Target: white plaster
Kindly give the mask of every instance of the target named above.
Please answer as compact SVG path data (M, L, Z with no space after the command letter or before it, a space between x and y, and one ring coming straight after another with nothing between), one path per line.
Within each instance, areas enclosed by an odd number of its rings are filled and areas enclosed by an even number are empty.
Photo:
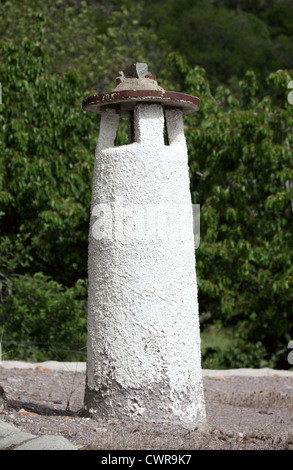
M184 136L182 113L170 109L166 116L171 145L164 145L163 135L164 117L162 107L157 104L141 104L136 106L135 117L136 143L114 148L114 132L118 125L117 116L112 110L102 116L101 128L96 152L89 240L88 344L86 408L95 410L92 415L106 414L110 416L139 416L154 419L178 420L189 428L205 423L205 413L200 356L200 341L192 218L189 225L184 227L184 241L175 235L165 239L153 237L138 239L124 236L101 239L94 237L99 205L118 202L126 207L135 204L144 208L159 205L191 205L189 185L187 150ZM103 398L103 411L98 411L95 402L95 392ZM177 230L171 224L170 230Z
M182 117L182 112L178 109L166 109L165 112L166 123L168 134L170 144L173 145L177 144L181 146L182 151L184 147L186 154L187 152L186 142L184 132L184 125Z
M108 108L102 113L101 118L99 136L97 147L97 152L98 152L106 148L113 147L119 123L119 116L114 109Z

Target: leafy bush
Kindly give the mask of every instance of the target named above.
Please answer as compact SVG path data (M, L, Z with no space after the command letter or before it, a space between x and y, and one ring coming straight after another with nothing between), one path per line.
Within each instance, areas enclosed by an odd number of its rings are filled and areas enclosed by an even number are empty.
M32 276L13 276L1 279L2 288L1 292L0 315L0 337L2 337L2 351L3 359L38 361L54 360L71 361L86 360L86 312L87 308L86 295L87 289L86 282L79 279L73 287L65 287L39 272Z
M7 239L18 247L16 255L18 274L30 274L41 272L66 285L73 285L77 279L87 277L87 243L95 142L95 128L98 122L93 119L85 119L81 104L87 92L79 75L70 69L62 76L50 75L47 69L48 57L39 42L33 43L24 40L19 47L10 42L0 41L0 73L2 85L2 104L0 108L0 126L2 130L0 140L0 254L7 249Z
M3 358L34 360L56 359L61 360L85 360L86 326L86 297L87 247L89 209L91 197L91 184L95 139L93 135L95 125L94 120L84 119L81 104L83 97L87 95L81 78L70 69L62 76L48 74L48 57L39 41L31 42L24 40L19 46L7 41L0 41L0 70L2 86L2 104L0 108L0 226L0 270L1 274L0 325L2 341Z
M197 268L202 329L209 324L232 328L235 333L231 346L223 351L215 349L214 354L223 367L254 367L265 366L288 368L287 355L287 345L293 334L293 171L292 167L293 125L292 107L287 100L288 93L287 86L291 78L289 71L280 71L270 74L267 79L267 95L258 96L259 85L254 72L248 71L244 79L239 83L237 96L224 86L219 86L213 96L204 70L199 67L191 68L176 54L170 58L185 79L184 90L201 98L201 110L193 116L186 119L186 133L189 150L190 177L193 202L201 205L201 238L197 256Z

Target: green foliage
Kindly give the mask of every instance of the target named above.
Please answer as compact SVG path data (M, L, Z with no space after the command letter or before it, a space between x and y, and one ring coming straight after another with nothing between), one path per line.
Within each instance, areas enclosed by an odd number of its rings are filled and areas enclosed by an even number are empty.
M0 332L2 339L2 351L3 359L38 361L53 360L79 360L84 361L86 357L86 295L87 287L85 281L78 280L72 288L66 288L41 273L37 273L32 276L19 276L1 277L1 287Z
M167 52L176 52L183 56L191 66L199 65L204 68L207 72L212 89L221 83L231 84L237 79L244 75L247 69L253 69L257 75L262 81L271 72L282 68L287 69L293 67L292 50L293 44L292 21L293 8L291 0L273 0L267 3L260 0L180 0L161 0L158 4L156 0L138 1L145 5L141 24L150 24L157 32L158 38L167 41ZM175 75L171 70L173 85Z
M47 74L47 57L40 44L23 41L19 47L8 42L0 41L1 54L0 71L2 86L2 104L0 108L1 143L0 152L0 228L1 232L0 245L6 253L8 249L8 240L18 248L15 254L19 268L18 274L41 271L66 284L73 284L79 277L86 278L86 265L88 218L91 196L91 186L95 138L94 119L85 119L81 106L81 101L87 94L82 81L76 72L69 70L62 76ZM13 257L13 250L9 249L10 264Z
M271 46L268 29L262 21L248 13L231 11L224 9L205 8L200 5L184 12L180 17L180 23L185 25L177 39L176 49L183 52L189 64L198 64L206 69L213 84L225 82L234 75L239 77L246 70L247 66L261 70L267 66L269 50Z
M0 40L0 72L2 87L2 104L0 108L1 139L0 144L0 265L1 278L0 327L3 332L4 358L34 360L57 359L85 359L85 353L77 355L67 352L85 346L86 330L86 294L85 281L87 274L87 244L93 161L97 122L85 118L80 104L87 92L82 80L75 71L69 70L62 76L48 74L48 57L39 42L33 43L25 40L19 45Z
M158 39L155 29L140 23L144 8L142 4L127 0L119 2L117 8L113 7L112 2L105 2L50 0L43 2L39 0L16 0L12 2L7 0L0 4L0 36L19 42L24 39L29 40L34 40L37 31L42 33L42 46L46 49L49 59L49 71L63 73L72 68L80 74L91 89L91 94L98 92L108 91L115 86L115 79L120 69L134 62L148 62L150 69L157 69L158 58L164 47L164 39Z
M42 45L49 54L49 71L60 73L72 68L79 72L93 92L109 91L115 83L115 78L119 69L133 62L148 62L151 71L160 77L162 85L169 84L175 85L176 74L166 63L166 58L169 53L175 51L185 57L190 65L200 65L206 70L212 87L224 82L229 83L244 75L245 71L251 67L263 79L268 73L282 68L287 69L293 67L293 36L292 21L293 9L291 0L273 0L269 2L246 0L179 0L136 0L94 0L49 0L45 2L38 0L3 0L0 4L0 37L12 39L19 43L23 40L34 40L42 32Z
M186 132L189 149L191 186L193 202L201 204L201 240L197 255L197 269L199 280L199 302L203 326L216 322L223 327L233 327L235 332L234 340L228 349L216 352L223 367L255 367L265 363L270 366L287 368L287 345L293 333L293 241L292 237L293 213L293 172L292 167L293 127L292 108L287 101L287 85L290 80L289 72L281 71L268 75L267 82L275 99L268 96L256 98L259 85L253 72L249 71L239 85L239 95L235 96L225 86L219 86L213 97L204 70L198 67L190 68L180 57L173 55L170 59L184 77L185 83L184 90L201 98L201 110L193 117L186 118Z

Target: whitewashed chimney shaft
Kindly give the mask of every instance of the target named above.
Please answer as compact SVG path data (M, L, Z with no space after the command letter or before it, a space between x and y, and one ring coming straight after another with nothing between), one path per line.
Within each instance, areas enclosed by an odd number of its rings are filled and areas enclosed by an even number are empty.
M136 417L159 421L177 421L189 428L203 425L206 419L202 380L198 310L191 200L189 185L188 162L183 123L183 108L176 106L164 107L164 102L155 99L131 101L132 111L133 141L127 145L114 146L122 108L105 106L98 109L101 114L100 132L95 157L89 237L88 268L88 316L87 377L84 404L84 413L94 418L115 418ZM187 206L190 217L183 221L178 220L178 210ZM166 125L169 141L167 146L164 140L164 125Z

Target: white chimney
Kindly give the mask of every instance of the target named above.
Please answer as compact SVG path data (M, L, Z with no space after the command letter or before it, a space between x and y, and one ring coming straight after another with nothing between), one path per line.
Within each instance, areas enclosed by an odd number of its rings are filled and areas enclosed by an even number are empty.
M83 101L83 110L101 114L100 131L95 157L89 237L88 268L88 320L87 377L84 404L84 414L93 418L140 418L148 420L178 422L191 429L205 424L206 418L202 379L194 239L186 141L184 135L183 116L198 111L200 99L185 94L166 91L159 87L154 76L147 72L147 64L135 64L119 74L116 80L117 85L113 92L92 96ZM119 122L122 117L127 117L129 126L129 145L116 146L115 141Z

